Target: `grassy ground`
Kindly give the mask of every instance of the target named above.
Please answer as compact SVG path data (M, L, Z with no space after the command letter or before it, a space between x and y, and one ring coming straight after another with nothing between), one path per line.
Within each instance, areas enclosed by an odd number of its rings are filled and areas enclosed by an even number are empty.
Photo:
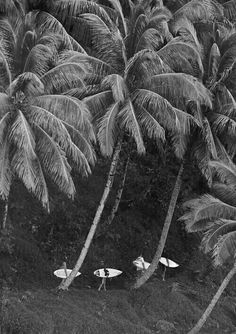
M216 288L206 284L202 285L196 281L186 284L185 276L180 275L174 278L169 278L164 282L156 278L139 290L117 289L117 282L109 282L107 291L98 292L96 288L99 282L92 287L84 285L82 280L67 292L58 295L51 287L24 289L16 291L5 289L4 295L3 312L4 333L35 334L77 334L137 334L170 333L185 334L196 323L208 303ZM232 307L236 305L236 298L225 294L211 316L201 333L216 334L231 333L235 332L235 314ZM51 280L52 286L56 286L56 282Z

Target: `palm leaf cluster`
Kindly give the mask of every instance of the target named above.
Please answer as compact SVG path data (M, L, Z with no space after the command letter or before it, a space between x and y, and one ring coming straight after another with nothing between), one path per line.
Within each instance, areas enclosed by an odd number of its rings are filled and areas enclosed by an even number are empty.
M78 43L69 36L61 24L50 14L36 11L25 14L22 6L18 7L14 1L1 1L0 36L0 85L1 89L0 102L0 195L4 200L8 198L13 177L21 179L28 190L33 193L48 209L48 193L47 182L52 181L64 192L70 197L74 196L75 188L71 175L71 168L75 165L84 176L90 173L90 164L94 164L95 156L91 144L95 139L89 110L85 104L74 97L63 95L64 90L85 85L80 78L86 72L86 68L72 61L60 63L60 55L65 52L82 51Z
M125 133L130 135L134 139L139 153L145 153L144 137L148 137L155 140L158 145L162 145L166 138L171 138L177 156L182 157L185 152L187 144L187 136L191 129L201 127L195 108L199 113L201 106L212 108L211 95L208 89L202 84L203 70L200 47L193 24L186 19L192 29L180 35L184 13L175 19L170 12L160 1L150 7L150 2L140 1L135 5L130 1L130 7L129 16L125 18L120 1L108 1L109 7L103 5L96 1L59 0L52 4L51 10L88 54L77 52L69 52L64 54L63 60L76 62L80 66L85 66L90 69L83 78L86 87L68 90L67 93L80 99L85 102L92 114L97 130L97 137L103 154L110 156L117 138ZM188 107L192 102L194 111L188 112ZM175 30L169 26L176 24Z
M190 232L203 232L204 236L202 242L202 248L206 253L210 252L214 256L214 265L220 265L229 261L234 261L236 253L236 198L235 194L236 186L236 166L229 160L224 162L216 161L211 161L210 166L213 170L215 177L215 181L213 184L211 194L207 194L195 199L189 201L185 203L186 213L180 218L185 222L187 231Z

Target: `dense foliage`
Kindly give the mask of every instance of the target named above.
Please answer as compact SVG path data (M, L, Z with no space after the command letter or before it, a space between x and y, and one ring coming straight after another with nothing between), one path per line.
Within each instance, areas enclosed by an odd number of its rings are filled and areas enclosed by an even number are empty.
M187 205L190 212L182 218L187 221L187 230L206 231L203 242L206 251L213 251L217 264L234 258L235 250L234 202L236 118L236 10L235 1L197 0L138 0L134 1L96 0L56 0L48 2L38 0L0 0L0 194L2 201L1 255L10 263L9 268L17 267L15 262L23 253L27 262L31 253L40 258L38 244L55 267L65 260L73 265L83 245L97 207L100 211L93 234L77 270L83 264L85 271L100 260L122 266L130 273L129 264L138 252L146 253L151 261L161 237L161 229L166 216L168 225L163 243L157 252L155 269L163 252L185 263L189 248L194 251L194 237L186 235L181 224L170 227L171 222L183 214L181 202L205 193L212 193L190 201ZM112 210L114 222L104 223ZM24 273L23 262L16 269ZM105 187L102 181L108 173L108 180ZM175 199L167 204L175 191ZM174 180L178 174L177 191ZM4 279L11 276L2 271ZM108 193L103 201L103 190ZM217 176L222 183L216 183Z

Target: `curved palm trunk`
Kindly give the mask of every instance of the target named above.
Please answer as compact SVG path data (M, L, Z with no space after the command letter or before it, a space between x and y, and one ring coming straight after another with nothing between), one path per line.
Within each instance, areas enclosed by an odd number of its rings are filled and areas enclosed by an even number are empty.
M98 207L92 224L89 232L87 236L86 240L79 257L70 275L59 285L58 289L65 290L67 290L70 285L74 279L77 273L81 267L83 263L88 251L96 230L98 224L102 215L104 207L112 186L116 170L117 164L118 164L122 141L120 140L117 145L114 152L113 157L108 176L104 191Z
M158 266L166 241L173 215L180 190L182 181L183 165L184 164L181 164L175 184L171 197L167 214L162 231L157 250L151 263L147 270L145 270L143 274L138 278L133 287L135 289L136 289L142 286L152 275L155 271Z
M202 316L192 330L189 331L188 334L197 334L201 329L211 313L214 307L218 301L222 294L225 289L232 278L236 273L236 262L233 267L224 279L215 295L210 303Z
M118 210L124 187L127 173L128 168L129 160L130 157L128 156L125 161L123 165L122 173L122 177L118 188L114 204L111 211L110 215L109 215L105 224L107 226L111 224Z

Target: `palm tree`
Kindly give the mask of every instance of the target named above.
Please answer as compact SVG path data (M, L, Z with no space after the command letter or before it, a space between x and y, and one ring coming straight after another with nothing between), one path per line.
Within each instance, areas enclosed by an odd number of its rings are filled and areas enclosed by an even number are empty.
M62 94L64 90L79 84L83 86L82 77L85 70L77 64L66 62L62 64L57 64L60 53L66 50L82 50L79 44L70 37L60 23L49 14L41 12L31 12L25 15L23 6L15 7L15 1L5 1L0 8L2 15L0 19L0 85L1 89L0 98L1 111L0 120L0 196L6 202L3 227L6 225L8 198L13 178L19 178L24 184L27 189L39 199L44 207L49 211L49 198L46 176L57 185L59 189L73 199L75 187L70 174L72 167L76 167L82 175L90 174L90 164L94 163L95 157L91 142L95 139L89 111L85 104L77 99Z
M227 161L212 161L210 164L220 182L214 182L212 189L213 194L207 194L195 199L189 201L184 204L187 211L180 219L184 221L188 232L204 232L204 236L202 240L202 248L205 253L211 252L213 256L215 266L219 266L225 263L231 263L233 264L231 269L223 281L215 295L202 316L198 322L188 334L197 334L207 320L216 304L230 281L236 272L236 199L235 195L236 185L236 167L229 158Z
M90 71L88 77L83 80L87 82L86 88L70 89L67 93L82 99L87 105L93 116L94 121L97 125L97 137L102 153L113 158L105 189L93 222L80 256L70 276L63 283L60 288L66 290L83 263L99 221L112 184L121 148L121 142L127 138L133 138L136 144L138 153L143 154L145 150L143 139L143 135L155 140L160 145L165 139L166 135L172 138L176 154L182 157L186 144L185 136L189 133L190 124L195 122L194 117L186 113L186 101L193 101L197 106L204 105L211 107L211 98L209 92L194 76L201 78L202 74L202 64L199 55L192 46L193 42L184 41L180 38L173 39L169 31L167 22L170 18L170 12L159 3L151 9L146 2L140 1L137 6L130 6L130 17L124 18L122 8L118 1L109 1L112 7L106 8L94 2L80 1L71 0L67 2L60 0L53 4L53 11L76 40L81 42L85 50L89 52L90 56L76 52L69 52L64 54L64 60L89 65ZM179 59L171 57L171 51L179 55Z
M187 3L180 1L177 10L174 14L170 26L171 34L180 35L182 40L191 44L201 57L203 61L204 69L202 73L202 79L206 87L210 89L213 95L214 109L211 111L205 108L200 112L196 111L195 115L201 125L201 134L194 134L189 145L191 152L190 156L195 159L199 168L208 181L211 186L211 171L209 168L209 160L225 156L225 147L232 157L235 153L235 102L232 94L235 89L235 84L233 79L234 73L234 60L235 50L233 41L234 31L233 25L229 22L223 22L224 8L219 4L214 1L196 1L194 0ZM181 185L181 175L183 172L183 165L181 165L172 194L168 211L156 253L150 266L134 284L134 288L137 288L144 284L152 275L157 267L164 248L166 239ZM209 29L209 21L213 19L218 21L218 23L211 24ZM199 27L200 23L200 33L194 29ZM203 17L208 21L202 22ZM210 39L207 34L212 37ZM232 72L228 70L231 68Z

